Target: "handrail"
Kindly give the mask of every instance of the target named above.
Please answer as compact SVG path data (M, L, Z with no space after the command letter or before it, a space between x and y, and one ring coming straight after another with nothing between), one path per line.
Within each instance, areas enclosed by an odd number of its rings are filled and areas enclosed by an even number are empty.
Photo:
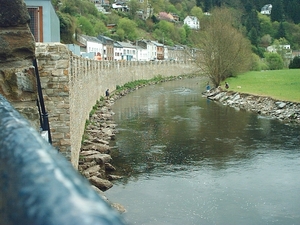
M37 60L35 57L33 60L33 64L36 77L38 94L38 99L37 104L39 111L40 117L41 129L47 133L49 143L52 144L52 139L51 135L49 122L48 118L48 114L45 108L44 100L42 92L42 90L39 73L38 69Z
M4 97L0 95L0 224L11 225L16 225L20 224L27 225L120 225L125 224L119 214L108 205L91 187L87 180L80 175L63 156L59 153L47 142L41 136L10 104Z

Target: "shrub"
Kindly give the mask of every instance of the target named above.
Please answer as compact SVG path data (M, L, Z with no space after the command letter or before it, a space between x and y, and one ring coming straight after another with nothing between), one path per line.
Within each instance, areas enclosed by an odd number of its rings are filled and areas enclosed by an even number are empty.
M300 56L295 56L297 57L294 57L292 61L290 63L289 68L291 69L300 68Z
M271 70L276 70L283 69L284 67L284 63L282 58L279 54L275 53L265 53L265 57L269 68Z

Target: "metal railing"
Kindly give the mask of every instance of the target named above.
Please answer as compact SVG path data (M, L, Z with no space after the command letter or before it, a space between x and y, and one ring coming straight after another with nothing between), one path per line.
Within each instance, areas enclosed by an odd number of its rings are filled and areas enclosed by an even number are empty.
M119 213L110 207L91 187L88 181L79 174L66 159L45 140L41 136L10 104L4 97L0 95L0 224L11 225L107 225L120 225L125 223Z

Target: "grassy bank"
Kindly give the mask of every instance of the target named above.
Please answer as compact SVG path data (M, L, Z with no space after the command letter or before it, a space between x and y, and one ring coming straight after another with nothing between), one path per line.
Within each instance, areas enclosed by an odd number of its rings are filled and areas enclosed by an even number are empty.
M253 71L242 74L236 77L231 77L226 80L230 86L229 90L263 96L268 96L280 100L296 102L300 102L300 69L293 69L289 70L283 70L261 71ZM224 87L224 83L222 86Z

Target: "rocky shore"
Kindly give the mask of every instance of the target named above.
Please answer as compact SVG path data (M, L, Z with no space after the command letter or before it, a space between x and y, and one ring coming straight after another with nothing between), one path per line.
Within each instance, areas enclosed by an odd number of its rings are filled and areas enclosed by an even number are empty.
M106 201L110 204L121 213L125 213L125 208L121 205L117 203L111 203L105 196L104 192L109 189L113 186L112 180L120 179L121 177L114 175L113 173L116 169L111 163L112 158L110 154L111 148L108 143L115 138L116 129L116 125L112 119L113 114L111 107L114 102L114 98L109 98L111 99L100 101L94 108L95 112L91 116L86 127L84 138L81 148L79 160L79 165L78 169L81 174L88 179L92 186L102 197Z
M250 111L273 118L283 121L291 123L300 123L300 103L290 102L273 99L269 97L259 96L242 93L235 92L231 91L225 91L221 89L213 89L213 90L203 93L204 97L206 97L211 100L216 101L228 106L236 108L240 110L245 110Z

